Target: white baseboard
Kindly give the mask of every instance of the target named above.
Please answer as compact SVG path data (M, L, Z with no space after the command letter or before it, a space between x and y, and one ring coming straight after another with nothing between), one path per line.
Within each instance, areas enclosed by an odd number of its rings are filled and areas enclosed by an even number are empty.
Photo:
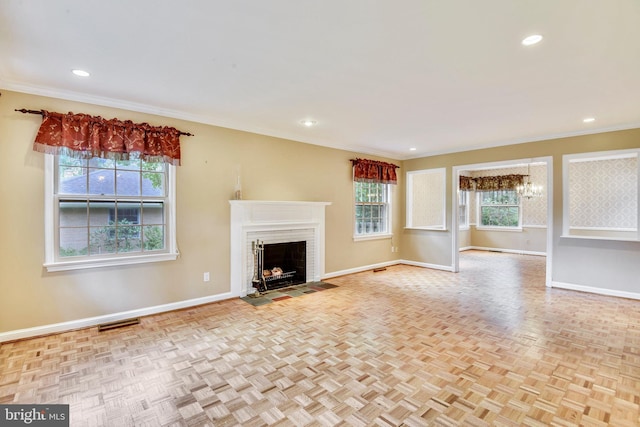
M597 294L601 295L619 297L640 300L640 294L633 292L622 291L604 288L599 288L581 285L552 281L550 286L553 288L558 288L563 289L583 292Z
M139 309L71 321L41 326L5 332L0 333L0 342L10 341L62 332L95 326L105 323L166 312L229 299L235 297L229 292L221 294L181 301L177 302Z
M478 250L498 252L518 254L524 255L545 256L546 258L546 252L528 251L511 249L495 248L489 247L467 246L469 247L460 248L460 251L467 250Z
M379 268L402 264L447 271L453 271L453 267L449 266L438 265L406 260L396 260L394 261L390 261L364 266L328 273L323 276L323 279L329 279L335 277L347 275L375 269L375 268Z
M453 272L453 267L444 265L432 264L414 261L406 260L401 260L397 263L399 264L403 264L420 267L426 268L446 271Z
M327 273L322 276L323 279L329 279L335 277L362 272L378 268L386 267L399 264L399 261L389 261L380 263L348 269Z

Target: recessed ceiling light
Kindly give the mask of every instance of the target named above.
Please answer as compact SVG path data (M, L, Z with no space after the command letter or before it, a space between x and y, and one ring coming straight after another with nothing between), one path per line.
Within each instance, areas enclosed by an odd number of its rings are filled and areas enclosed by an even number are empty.
M307 127L311 127L315 125L317 122L313 120L305 119L307 120L302 120L300 123Z
M78 69L73 69L72 72L74 75L82 77L89 77L90 75L90 73L84 70Z
M589 118L584 118L583 121L585 123L590 123L595 121L595 118L593 117L587 117Z
M541 35L535 34L537 35L531 35L523 39L521 43L525 46L528 46L536 44L540 42L543 38L543 36Z
M418 149L416 147L412 147L408 150L412 151L416 151Z

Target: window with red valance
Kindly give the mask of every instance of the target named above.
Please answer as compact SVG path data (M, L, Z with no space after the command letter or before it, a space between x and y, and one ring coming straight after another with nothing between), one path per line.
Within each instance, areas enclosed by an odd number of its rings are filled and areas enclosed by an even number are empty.
M42 115L43 119L33 144L33 150L47 154L45 161L45 266L48 271L57 271L175 260L178 255L176 238L175 181L174 166L180 165L180 135L190 135L174 128L81 114L28 110L16 111Z
M384 162L364 159L352 159L355 202L354 239L382 238L391 236L391 184L397 184L396 165Z
M60 113L43 110L38 113L44 117L36 137L33 147L35 151L51 154L63 154L70 157L87 159L96 157L114 160L129 160L130 156L149 162L164 162L176 166L180 164L180 134L189 135L171 127L152 126L146 123L134 123L130 120L106 119L99 116L91 116L86 114Z
M351 160L353 167L353 177L355 182L364 182L388 184L397 184L397 179L396 170L400 166L390 163L365 159L360 159L356 158Z

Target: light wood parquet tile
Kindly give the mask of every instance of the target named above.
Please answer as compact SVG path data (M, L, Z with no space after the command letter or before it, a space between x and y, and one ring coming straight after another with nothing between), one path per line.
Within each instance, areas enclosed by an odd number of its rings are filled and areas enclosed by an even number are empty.
M469 251L462 254L460 274L407 266L394 266L381 273L365 272L329 280L339 287L256 307L238 299L143 318L140 325L102 332L92 328L0 345L0 403L69 403L72 426L551 426L640 426L640 303L632 300L544 288L545 258Z

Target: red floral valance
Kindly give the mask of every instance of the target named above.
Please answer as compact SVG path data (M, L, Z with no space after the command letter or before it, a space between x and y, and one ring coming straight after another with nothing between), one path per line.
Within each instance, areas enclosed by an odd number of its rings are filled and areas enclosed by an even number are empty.
M524 181L524 175L511 174L513 175L490 176L474 178L476 191L487 191L510 190L516 190L518 186L522 185Z
M475 189L475 182L473 178L471 177L461 175L460 177L459 175L459 189L462 191L471 191Z
M152 126L146 123L137 124L128 120L124 121L117 119L108 120L98 116L71 113L65 114L42 110L43 120L32 148L36 151L51 154L65 154L73 157L82 158L102 157L117 160L128 160L131 155L148 162L163 162L175 165L180 165L180 146L179 139L181 132L175 128Z
M365 159L353 159L351 160L353 167L353 179L357 182L366 182L390 184L397 184L397 177L395 169L400 167L395 164Z

